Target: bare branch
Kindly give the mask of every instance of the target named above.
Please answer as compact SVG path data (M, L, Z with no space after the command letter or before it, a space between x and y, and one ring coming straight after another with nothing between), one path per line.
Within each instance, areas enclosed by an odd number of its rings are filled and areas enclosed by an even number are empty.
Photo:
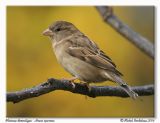
M15 92L8 92L7 95L7 102L11 102L16 103L21 101L27 99L40 96L41 95L57 90L63 90L68 91L74 93L85 95L89 96L94 98L100 96L111 96L124 97L128 97L128 96L120 87L104 86L91 86L91 90L89 91L88 87L85 84L75 83L75 87L73 90L73 85L67 80L59 80L52 78L51 79L34 87ZM140 96L146 96L153 95L154 93L154 89L153 85L145 85L147 86L142 86L132 87L133 90Z
M123 36L126 38L142 51L152 58L153 60L154 58L154 47L152 43L148 40L136 32L132 30L129 26L124 23L114 15L112 8L107 6L96 6L96 8L100 14L103 18L103 20L107 23Z

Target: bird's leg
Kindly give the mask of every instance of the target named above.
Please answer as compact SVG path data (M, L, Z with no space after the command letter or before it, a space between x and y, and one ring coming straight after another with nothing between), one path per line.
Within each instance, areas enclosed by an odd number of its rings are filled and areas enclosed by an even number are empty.
M84 85L87 89L87 90L90 94L91 90L91 86L90 88L89 83L82 81L79 82ZM88 99L87 96L88 95L85 95L85 99Z
M79 78L75 77L71 77L73 78L66 78L68 79L64 78L62 79L64 80L68 80L71 85L72 85L72 89L75 89L75 86L74 81Z
M80 83L86 86L88 90L89 93L91 90L91 86L90 88L89 83L82 81Z
M72 86L72 89L75 89L75 86L74 81L79 78L75 77L73 77L68 79Z
M89 86L89 83L86 83L86 85L88 89L89 92L91 92L91 86Z

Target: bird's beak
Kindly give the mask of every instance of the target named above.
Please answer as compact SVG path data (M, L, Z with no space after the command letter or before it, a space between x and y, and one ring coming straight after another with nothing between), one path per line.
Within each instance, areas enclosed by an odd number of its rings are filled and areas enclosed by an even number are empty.
M53 34L53 33L49 28L45 30L45 32L44 30L42 34L45 36L52 36Z

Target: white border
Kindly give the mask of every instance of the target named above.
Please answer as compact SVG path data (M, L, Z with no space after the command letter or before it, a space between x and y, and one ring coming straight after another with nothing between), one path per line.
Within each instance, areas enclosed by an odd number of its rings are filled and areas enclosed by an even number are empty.
M155 64L155 87L156 89L155 94L156 92L155 96L157 97L155 101L155 110L157 121L160 122L160 105L159 107L160 103L160 97L159 99L160 93L160 54L159 56L160 52L160 48L159 50L160 46L160 34L159 36L160 28L160 1L158 5L157 3L156 13L154 13L158 15L155 15L157 19L155 20L156 24L155 22L155 29L156 27L155 32L155 36L156 46L155 61L156 59Z
M3 123L4 123L4 121L6 113L6 101L5 97L6 87L6 25L5 27L6 23L6 10L5 5L4 5L0 3L0 15L1 15L0 19L1 17L0 22L0 36L1 34L0 39L0 82L1 80L0 85L0 122Z
M155 15L157 19L156 19L155 23L156 27L155 33L157 32L155 39L157 45L156 46L156 52L155 79L156 92L155 96L158 97L155 99L157 99L155 103L155 117L156 115L155 122L158 123L160 120L160 114L158 110L160 108L158 105L158 101L160 104L160 95L159 97L160 89L160 84L159 86L160 79L160 75L157 73L160 73L159 69L160 67L159 63L160 61L160 54L159 56L160 50L160 49L157 48L160 46L160 23L159 25L160 19L160 4L159 0L1 0L0 3L0 51L0 99L0 123L4 123L6 118L5 119L6 111L6 101L5 97L6 87L6 6L50 6L55 5L53 6L63 5L67 6L78 5L107 5L122 6L120 5L135 6L133 5L139 6L143 5L144 6L149 6L153 5L157 7ZM78 123L86 121L89 122L97 123L98 121L103 123L104 122L108 121L109 122L120 122L120 120L118 119L112 118L104 119L97 118L99 119L92 118L94 119L89 118L85 119L80 119L62 118L64 119L58 118L52 118L55 119L55 122L78 122Z
M3 3L7 5L39 5L44 6L48 5L46 6L59 5L138 5L136 6L143 5L158 5L159 1L160 0L99 0L101 1L97 0L37 0L39 1L35 0L2 0Z

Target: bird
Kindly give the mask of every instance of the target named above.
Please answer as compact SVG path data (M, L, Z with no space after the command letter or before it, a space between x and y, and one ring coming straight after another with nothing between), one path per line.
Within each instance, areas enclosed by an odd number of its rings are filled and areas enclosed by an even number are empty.
M117 83L132 99L136 99L138 96L138 94L132 90L130 86L122 79L123 74L116 69L116 65L115 64L110 57L105 54L98 46L96 43L91 40L84 34L74 25L70 22L61 20L57 21L56 21L49 26L48 28L43 31L43 35L49 37L51 41L52 47L58 62L62 65L65 70L70 73L73 77L68 80L73 81L77 79L78 79L88 84L93 83L99 83L107 81L111 81Z

